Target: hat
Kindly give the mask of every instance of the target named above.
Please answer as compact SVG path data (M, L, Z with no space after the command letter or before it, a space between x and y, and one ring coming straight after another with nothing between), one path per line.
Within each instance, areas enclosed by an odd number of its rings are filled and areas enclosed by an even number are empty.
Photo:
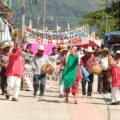
M106 48L103 48L102 52L106 54L109 54L109 49L105 47Z
M44 46L42 45L40 45L38 49L38 50L43 51L44 51Z
M48 64L44 64L43 66L42 64L41 71L43 73L52 74L54 71L54 67L52 65Z
M117 50L115 54L120 54L120 50Z
M103 51L109 51L109 49L105 47L104 46Z
M62 46L60 52L67 52L68 51L68 47L66 46Z
M91 53L95 51L91 48L93 47L89 47L84 51Z
M11 46L9 42L5 42L1 45L1 49L4 49Z

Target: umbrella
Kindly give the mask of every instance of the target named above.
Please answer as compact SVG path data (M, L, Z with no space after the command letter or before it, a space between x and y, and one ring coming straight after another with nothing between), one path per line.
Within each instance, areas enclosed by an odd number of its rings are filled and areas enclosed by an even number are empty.
M90 39L88 44L79 45L79 47L88 48L86 47L92 46L90 47L95 47L100 46L98 44L91 40Z
M89 40L89 46L94 47L100 46L98 44L91 40Z

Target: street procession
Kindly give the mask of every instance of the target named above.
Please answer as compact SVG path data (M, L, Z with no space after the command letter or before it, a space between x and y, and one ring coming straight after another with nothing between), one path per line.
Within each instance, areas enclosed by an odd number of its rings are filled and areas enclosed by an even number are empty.
M120 110L120 13L120 0L86 0L66 1L62 0L58 2L58 0L0 0L0 117L1 120L120 120L119 112ZM73 13L69 12L74 9Z

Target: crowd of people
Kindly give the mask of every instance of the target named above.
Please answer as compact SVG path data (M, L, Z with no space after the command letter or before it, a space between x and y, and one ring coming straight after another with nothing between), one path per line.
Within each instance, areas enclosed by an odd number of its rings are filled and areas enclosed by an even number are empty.
M44 96L45 92L46 80L46 74L48 73L43 72L42 68L44 64L49 64L54 67L54 72L52 73L53 75L57 72L58 72L59 80L59 97L61 98L65 98L65 102L69 102L69 94L72 93L74 97L74 104L78 104L77 96L79 92L79 87L81 84L82 90L82 97L85 97L92 98L94 77L96 75L98 80L97 91L98 94L104 94L111 93L112 99L111 105L116 105L120 104L120 51L116 51L113 55L110 54L108 48L104 48L102 49L99 47L94 48L90 47L86 48L83 48L79 46L57 46L52 48L52 52L49 56L44 54L45 49L43 45L40 45L35 55L34 56L32 50L31 52L32 44L27 45L25 51L22 45L17 44L17 42L14 42L14 46L11 46L8 42L4 42L1 46L0 51L0 83L2 94L3 95L5 95L6 99L10 99L11 93L11 89L15 90L14 91L13 94L12 101L18 101L18 98L21 87L24 79L23 80L23 76L25 69L25 64L29 64L32 66L33 74L33 95L37 97L38 90L38 88L40 92L39 94L40 98L38 99L42 100ZM26 58L27 55L29 55L29 58ZM87 89L86 88L86 84L88 84Z

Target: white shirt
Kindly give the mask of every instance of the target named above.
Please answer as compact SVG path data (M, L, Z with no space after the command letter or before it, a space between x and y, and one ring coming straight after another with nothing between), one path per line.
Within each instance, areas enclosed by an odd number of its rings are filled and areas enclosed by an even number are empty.
M109 66L108 60L108 56L101 58L100 63L100 64L103 70L107 70Z
M50 61L48 56L44 55L40 58L35 58L33 61L33 67L35 70L35 74L40 75L41 73L41 69L44 64L50 64Z

